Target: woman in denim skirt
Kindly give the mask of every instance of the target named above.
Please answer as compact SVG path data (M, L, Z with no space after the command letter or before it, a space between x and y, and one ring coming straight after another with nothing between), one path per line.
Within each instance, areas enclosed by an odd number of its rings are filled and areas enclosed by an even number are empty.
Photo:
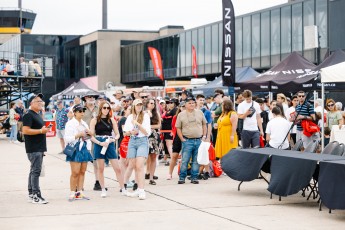
M112 115L111 106L109 102L105 101L100 104L98 113L98 117L92 119L90 123L90 131L96 135L91 137L91 139L94 144L94 150L93 148L94 157L97 161L99 181L102 189L101 196L103 198L107 197L107 192L105 188L104 175L104 165L105 159L109 159L109 161L116 175L118 181L120 185L122 195L126 195L127 191L124 186L124 179L119 165L117 151L116 153L115 141L120 137L117 124ZM115 137L112 137L114 133Z
M133 101L132 112L128 117L124 126L123 130L125 136L130 136L130 140L128 146L127 158L129 159L130 168L135 168L135 177L138 184L138 189L132 193L128 193L128 196L133 197L138 197L142 200L146 198L144 187L144 164L149 152L148 137L151 133L150 117L149 114L143 111L143 103L141 99L137 99Z

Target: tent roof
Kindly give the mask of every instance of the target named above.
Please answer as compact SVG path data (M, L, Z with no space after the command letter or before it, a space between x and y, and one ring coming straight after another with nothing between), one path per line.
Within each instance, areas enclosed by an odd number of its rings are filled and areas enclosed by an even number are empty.
M100 93L90 88L81 81L80 81L76 83L75 82L73 83L64 90L61 92L52 96L53 99L57 99L61 96L62 97L68 97L83 96L87 94L91 94L100 95Z
M345 82L345 62L341 62L341 63L324 68L321 69L321 82L325 83L344 82Z
M315 68L315 65L303 57L297 52L292 52L289 56L266 72L259 75L253 80L237 83L236 82L236 86L238 86L255 91L264 91L262 90L271 91L279 91L283 92L287 89L295 91L301 89L300 81L299 83L297 77L302 74L306 73Z

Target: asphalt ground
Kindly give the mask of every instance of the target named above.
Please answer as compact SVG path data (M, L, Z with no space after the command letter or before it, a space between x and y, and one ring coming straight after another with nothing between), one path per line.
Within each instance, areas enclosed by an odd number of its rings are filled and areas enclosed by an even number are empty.
M299 193L288 197L283 197L281 202L276 195L270 200L270 194L267 190L267 183L262 180L257 180L241 184L241 191L237 191L238 182L233 180L226 176L201 181L197 186L188 182L182 185L177 184L178 179L176 169L172 180L166 180L168 167L161 164L157 166L156 174L159 178L156 185L149 185L147 179L145 187L147 195L146 200L121 196L119 192L119 186L111 167L105 168L106 184L109 190L106 198L100 198L100 191L92 191L95 180L92 164L88 165L85 181L85 194L91 198L90 200L79 200L68 203L70 167L63 155L57 153L61 151L58 138L48 138L48 152L44 159L45 171L45 177L40 177L40 184L43 196L50 204L42 205L27 203L27 183L29 168L29 164L23 144L13 144L8 142L4 136L0 136L0 151L2 162L0 169L1 174L0 181L0 229L144 229L275 229L344 229L345 217L345 210L333 210L330 215L326 206L320 213L316 200L308 200Z

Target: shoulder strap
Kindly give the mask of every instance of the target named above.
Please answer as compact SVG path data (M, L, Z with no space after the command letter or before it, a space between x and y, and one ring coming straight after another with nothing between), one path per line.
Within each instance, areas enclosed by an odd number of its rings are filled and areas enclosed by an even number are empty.
M101 119L101 121L108 129L112 129L112 127Z

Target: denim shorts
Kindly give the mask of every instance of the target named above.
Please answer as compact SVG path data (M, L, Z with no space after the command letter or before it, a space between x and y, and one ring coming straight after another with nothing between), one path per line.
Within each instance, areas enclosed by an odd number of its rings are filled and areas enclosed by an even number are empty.
M118 159L117 152L116 154L115 142L111 142L113 143L109 143L108 147L105 154L101 154L101 151L102 149L104 147L97 144L92 145L94 146L93 151L93 155L95 159ZM105 142L106 141L106 137L96 137L97 140L101 142Z
M147 158L148 157L149 149L148 141L148 137L144 136L145 137L139 137L131 136L128 146L127 158L132 158L143 157Z

